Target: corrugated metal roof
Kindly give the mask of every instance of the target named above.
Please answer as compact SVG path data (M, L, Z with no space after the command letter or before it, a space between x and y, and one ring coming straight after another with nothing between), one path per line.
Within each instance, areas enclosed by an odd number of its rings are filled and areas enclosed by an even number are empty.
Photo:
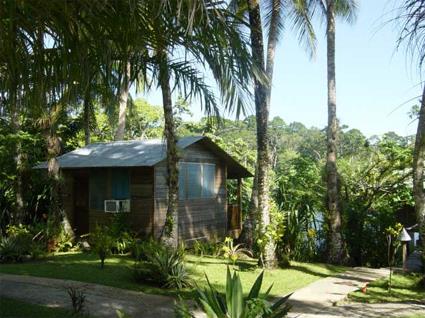
M101 143L94 143L82 148L77 149L58 157L58 161L60 168L68 169L83 168L110 167L128 167L153 166L166 158L166 145L163 139L151 139L149 140L121 141ZM195 143L201 141L211 151L227 163L228 167L227 172L228 178L237 178L252 177L251 173L211 140L204 136L190 136L178 139L177 146L182 150ZM34 167L37 169L46 169L48 163L44 162Z
M166 145L162 139L151 139L149 140L121 141L101 143L94 143L82 148L77 149L58 157L59 166L62 168L78 168L101 167L122 167L145 166L152 166L166 158ZM200 136L183 137L178 141L177 146L183 149L205 137ZM47 168L47 163L43 162L34 168Z

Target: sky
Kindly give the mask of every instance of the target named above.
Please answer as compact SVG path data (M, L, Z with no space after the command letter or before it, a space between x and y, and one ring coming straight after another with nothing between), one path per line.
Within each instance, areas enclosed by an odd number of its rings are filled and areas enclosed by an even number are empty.
M366 136L379 135L392 131L403 136L415 134L417 122L412 122L408 115L411 108L420 99L421 89L419 72L411 62L404 48L396 50L398 31L394 23L387 22L394 17L395 0L358 0L359 4L358 17L355 23L350 25L342 21L337 21L336 32L336 57L337 115L341 124L361 130ZM326 40L324 31L325 25L318 22L315 25L318 41L315 59L310 58L289 27L284 31L277 49L271 101L270 117L279 116L289 123L295 121L301 122L308 127L314 126L321 128L326 127L327 119ZM161 105L161 94L157 91L153 91L143 97L153 104ZM192 119L199 119L202 115L199 105L196 101L191 104Z

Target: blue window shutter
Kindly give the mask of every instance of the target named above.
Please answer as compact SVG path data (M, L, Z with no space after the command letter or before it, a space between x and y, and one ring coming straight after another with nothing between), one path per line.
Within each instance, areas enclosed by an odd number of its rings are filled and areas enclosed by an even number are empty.
M202 177L201 164L195 163L187 163L187 198L190 199L199 198L201 197L202 189Z
M202 193L202 197L206 198L210 198L215 196L215 165L213 164L204 164L202 168L203 168L203 182Z
M112 169L112 198L118 200L122 200L131 198L130 197L130 188L129 190L130 182L129 173L128 169Z

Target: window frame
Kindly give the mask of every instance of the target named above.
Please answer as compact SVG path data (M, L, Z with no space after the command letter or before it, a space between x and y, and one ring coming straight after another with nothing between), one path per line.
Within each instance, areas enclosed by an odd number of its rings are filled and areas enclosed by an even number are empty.
M100 170L96 169L90 169L89 174L89 210L100 211L107 213L104 208L104 200L121 200L119 201L127 200L131 200L131 173L130 168L100 168ZM126 198L114 198L114 189L113 183L114 179L113 175L119 171L117 170L121 170L121 173L127 175L128 185L128 193ZM100 175L104 178L105 184L103 190L105 191L102 193L104 197L102 201L102 206L92 206L92 199L94 191L92 191L94 183L94 178Z
M216 171L217 163L202 162L184 161L179 163L179 201L188 200L213 199L217 198L216 181ZM188 197L189 192L188 171L187 167L191 165L196 165L200 166L200 176L201 180L200 185L201 189L200 190L200 195L196 197ZM215 169L213 170L212 187L212 194L208 196L204 196L205 187L204 185L205 181L204 166L211 166ZM184 173L184 179L183 190L182 188L181 179Z

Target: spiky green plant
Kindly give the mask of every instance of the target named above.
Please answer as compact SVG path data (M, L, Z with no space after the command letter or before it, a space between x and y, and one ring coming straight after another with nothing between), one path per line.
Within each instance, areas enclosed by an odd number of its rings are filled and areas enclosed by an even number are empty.
M265 293L261 295L260 293L263 280L264 272L259 275L251 288L247 297L243 297L243 289L239 275L235 271L232 276L229 268L227 268L226 290L224 294L217 291L211 284L207 276L208 285L205 289L196 288L196 302L205 314L210 318L223 318L227 317L238 318L274 318L285 317L291 307L286 303L290 296L289 294L272 304L266 300L271 290L273 285L270 286ZM176 308L176 315L183 318L194 317L187 306L181 300L179 304Z
M232 262L233 266L235 265L237 261L242 255L253 256L251 251L247 249L242 247L242 244L238 244L234 245L234 240L230 237L226 237L223 246L221 250L222 251L222 255L227 259Z

